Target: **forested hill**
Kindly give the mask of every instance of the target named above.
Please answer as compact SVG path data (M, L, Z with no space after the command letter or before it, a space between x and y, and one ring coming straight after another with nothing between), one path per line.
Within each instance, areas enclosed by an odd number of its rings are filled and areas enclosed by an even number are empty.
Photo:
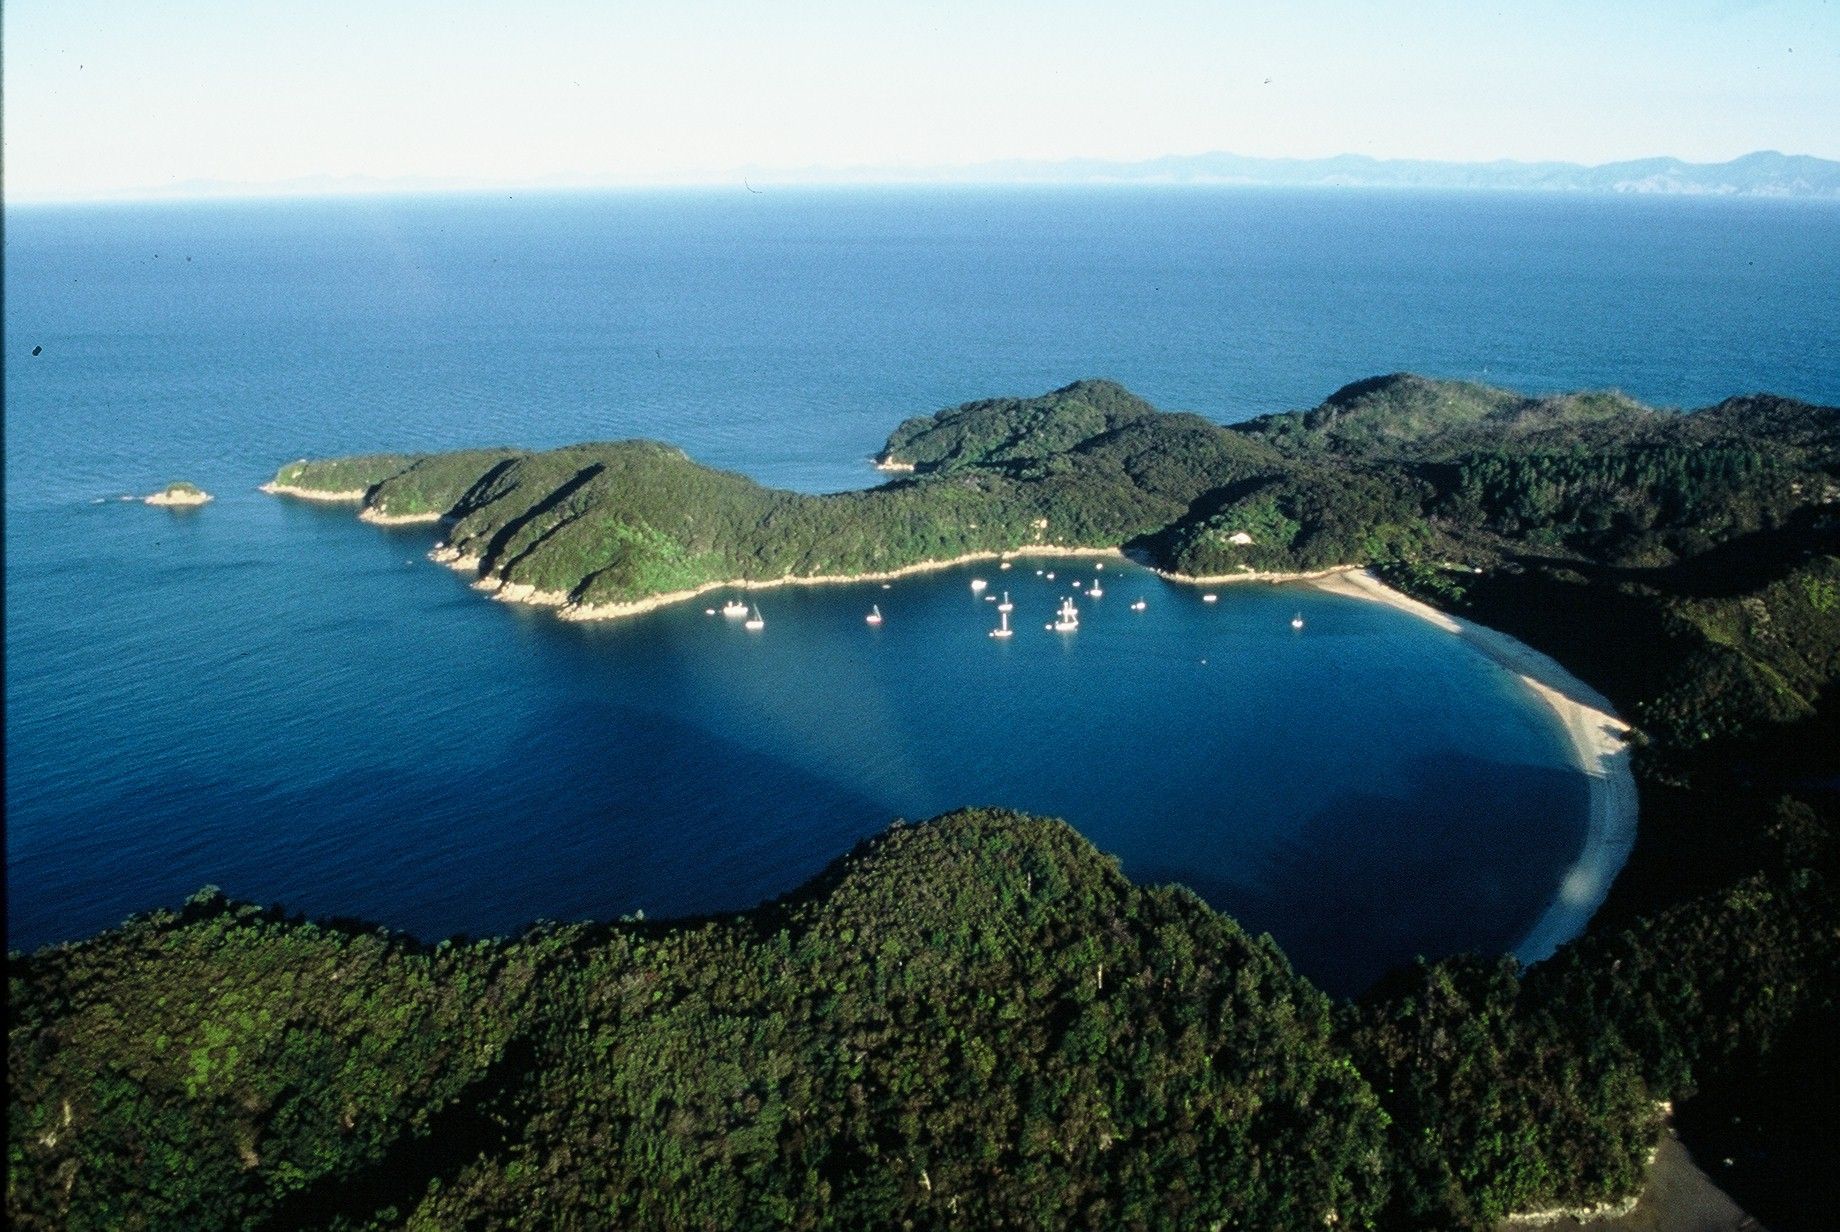
M9 959L9 1218L23 1228L407 1228L549 1226L660 1228L1482 1228L1510 1211L1618 1197L1634 1188L1657 1127L1653 1102L1786 1049L1834 1008L1832 902L1813 873L1750 879L1566 954L1523 984L1508 961L1459 960L1403 972L1360 1004L1336 1007L1292 971L1268 938L1252 938L1183 889L1136 887L1064 824L976 809L888 831L795 895L743 915L675 923L542 926L515 940L424 944L352 923L311 924L202 893L181 911L153 913L91 940Z
M1083 381L1035 398L979 401L899 425L879 457L915 473L872 490L817 497L766 489L742 477L701 467L670 446L628 441L532 453L501 449L425 457L388 455L284 466L278 484L328 492L363 491L366 508L388 517L443 515L448 543L495 583L520 584L582 609L723 582L879 572L971 552L1020 550L1032 546L1134 546L1171 571L1197 576L1495 554L1502 541L1626 564L1657 564L1830 505L1840 490L1840 412L1760 395L1690 414L1650 410L1616 393L1529 398L1480 386L1398 375L1348 385L1315 409L1223 428L1192 415L1163 413L1110 381Z

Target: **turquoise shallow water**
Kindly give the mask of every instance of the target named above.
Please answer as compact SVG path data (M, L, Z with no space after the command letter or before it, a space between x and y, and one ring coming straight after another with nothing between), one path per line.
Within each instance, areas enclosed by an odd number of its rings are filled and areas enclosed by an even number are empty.
M9 946L76 937L212 882L242 896L440 935L507 931L531 919L733 910L789 888L891 818L986 802L1063 814L1140 878L1179 880L1283 942L1303 970L1345 991L1412 953L1509 946L1544 906L1582 834L1584 793L1548 720L1498 671L1434 628L1385 609L1295 589L1223 590L1219 604L1117 565L1073 640L1040 630L1061 592L1026 570L982 566L877 585L772 590L759 636L688 605L616 625L576 626L482 599L424 557L432 532L367 528L343 511L277 501L251 490L277 463L302 454L649 435L772 482L818 491L874 481L862 461L898 419L965 398L1111 374L1164 404L1227 418L1315 401L1346 379L1400 367L1540 388L1614 384L1655 400L1693 404L1754 387L1835 399L1837 212L1771 206L1259 194L860 194L767 202L667 197L8 212L7 225L7 841ZM177 514L102 499L184 476L220 495L206 510ZM1016 591L1019 635L1006 645L984 636L995 615L968 590L974 572Z

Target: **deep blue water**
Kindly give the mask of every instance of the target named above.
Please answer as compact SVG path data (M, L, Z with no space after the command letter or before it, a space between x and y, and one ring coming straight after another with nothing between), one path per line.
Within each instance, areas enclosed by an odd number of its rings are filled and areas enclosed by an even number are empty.
M8 210L6 225L7 876L10 947L80 936L213 882L241 897L381 921L429 936L506 931L532 919L736 909L789 888L888 820L977 801L1064 814L1139 878L1182 880L1285 944L1303 970L1345 990L1411 953L1510 946L1549 898L1581 835L1583 791L1548 720L1502 674L1435 629L1386 610L1290 589L1227 591L1216 606L1135 570L1120 571L1071 642L1039 629L1059 593L1027 569L958 571L894 584L768 592L768 630L752 637L693 606L591 628L485 601L424 557L431 531L385 531L251 491L282 460L347 451L654 436L771 483L825 491L874 481L863 462L898 419L962 400L1109 374L1164 405L1227 419L1313 403L1345 381L1399 368L1539 390L1612 385L1664 405L1696 405L1759 389L1840 402L1840 209L1782 203L1197 191L696 194ZM180 514L99 499L181 476L219 494L204 511ZM994 615L965 586L974 571L1017 590L1020 635L1007 645L983 636ZM860 620L870 601L890 614L880 631Z

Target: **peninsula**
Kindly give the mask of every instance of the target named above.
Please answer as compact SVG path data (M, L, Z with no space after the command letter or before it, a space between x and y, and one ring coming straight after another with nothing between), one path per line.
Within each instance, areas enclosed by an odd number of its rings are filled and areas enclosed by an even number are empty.
M700 466L677 448L645 440L588 444L541 452L501 448L432 455L387 454L284 465L266 490L293 496L357 503L368 521L440 523L445 535L435 554L505 599L554 607L571 620L621 616L718 587L861 579L1000 553L1129 549L1171 575L1201 578L1269 577L1364 565L1493 567L1521 549L1618 565L1659 565L1828 505L1840 492L1830 472L1840 447L1833 409L1764 396L1735 399L1692 415L1653 410L1612 392L1531 398L1485 387L1397 374L1346 386L1315 409L1222 427L1193 415L1162 412L1110 381L1083 381L1035 398L982 400L899 424L874 461L900 477L869 490L816 497L766 488L742 476Z

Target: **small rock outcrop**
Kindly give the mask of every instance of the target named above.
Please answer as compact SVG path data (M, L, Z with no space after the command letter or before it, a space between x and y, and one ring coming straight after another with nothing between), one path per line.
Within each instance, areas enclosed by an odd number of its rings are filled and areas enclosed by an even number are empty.
M178 481L168 485L164 488L143 498L145 504L157 506L198 506L210 502L213 498L210 494L194 484L184 481Z

